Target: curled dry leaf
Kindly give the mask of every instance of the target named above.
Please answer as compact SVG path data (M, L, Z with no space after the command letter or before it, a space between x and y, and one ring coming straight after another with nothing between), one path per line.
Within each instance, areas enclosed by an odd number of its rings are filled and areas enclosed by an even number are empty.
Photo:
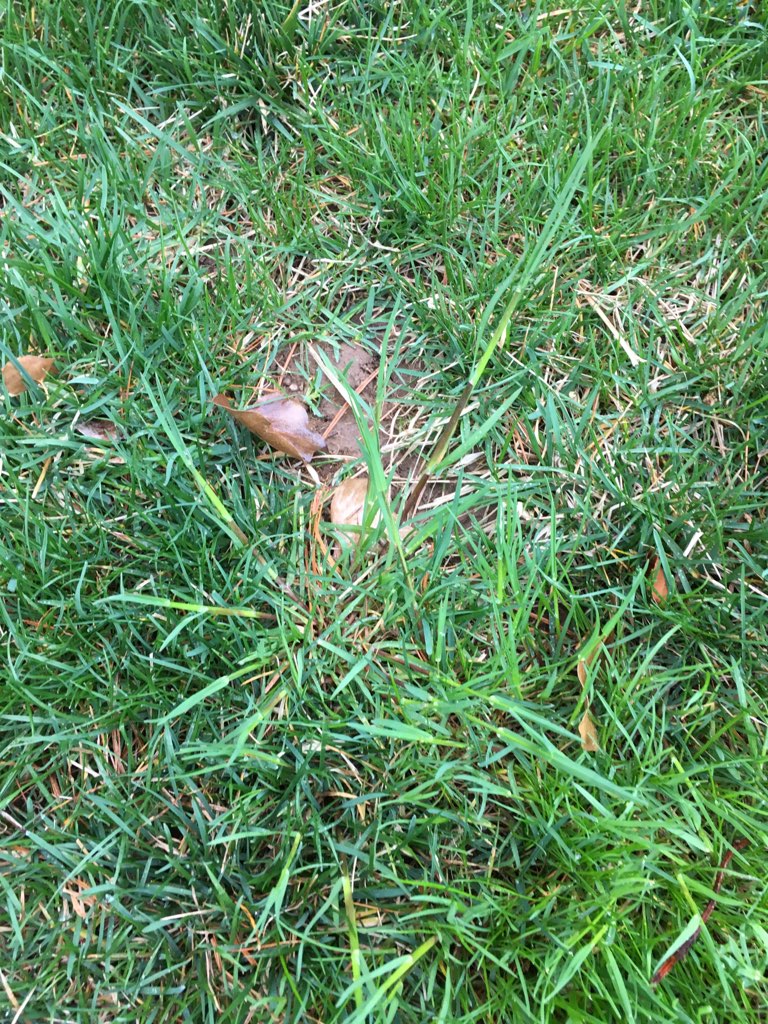
M344 526L362 526L369 481L367 476L345 479L335 490L331 501L330 516L332 523Z
M330 513L331 522L339 527L357 527L356 535L350 536L351 531L340 530L338 534L332 557L333 564L337 561L342 551L351 549L359 542L361 535L359 529L363 524L365 518L367 497L369 485L369 477L365 476L344 480L335 490L332 498ZM374 523L380 518L377 513Z
M588 680L588 670L596 659L601 659L606 651L606 647L611 645L615 637L615 630L612 629L607 636L599 638L596 642L591 639L586 640L582 646L577 667L577 675L580 682L583 688Z
M585 751L594 752L600 750L597 734L597 730L589 710L589 699L586 698L586 708L578 727L582 747ZM577 661L577 676L583 689L588 681L588 671L595 659L602 653L603 646L600 640ZM587 646L593 642L588 641Z
M586 685L588 678L588 670L600 650L600 645L593 648L589 653L579 659L577 666L577 673L579 681L582 687Z
M277 450L301 459L305 462L310 462L315 452L327 448L323 437L308 426L308 416L305 406L297 400L285 397L279 392L265 392L256 404L241 410L233 409L228 398L221 393L213 398L214 404L224 409L238 422Z
M579 724L578 728L581 739L582 748L586 751L591 752L599 751L600 749L596 727L591 717L589 710L586 710Z
M115 425L109 421L103 420L92 420L90 421L79 421L75 426L75 430L84 437L91 439L108 441L117 439L121 436L119 431Z
M42 382L49 372L54 372L54 359L47 357L28 354L19 357L16 361L33 380L38 383ZM14 363L9 361L3 368L3 379L9 395L18 396L27 390L27 382Z
M668 596L669 589L665 574L659 558L657 556L651 568L651 573L653 576L653 580L651 597L654 603L661 605L665 602Z

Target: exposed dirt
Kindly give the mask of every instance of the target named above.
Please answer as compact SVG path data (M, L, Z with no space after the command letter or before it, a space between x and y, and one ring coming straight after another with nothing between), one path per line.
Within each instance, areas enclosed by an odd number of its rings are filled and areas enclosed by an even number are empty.
M327 455L332 457L357 458L361 453L359 431L352 411L341 396L331 384L326 390L326 397L320 402L320 411L324 426L321 432L327 433L326 439L328 446ZM352 345L342 341L335 353L330 346L325 347L325 352L339 372L339 376L344 377L352 388L371 406L375 400L378 360L372 353L361 345ZM334 421L341 411L341 416L333 426Z
M409 491L424 468L424 458L430 454L439 433L437 427L432 431L426 447L421 433L426 415L421 401L413 402L413 390L421 391L424 369L419 357L408 359L408 348L400 349L397 367L389 375L379 423L379 443L384 471L391 480L391 497L400 492ZM311 427L326 438L327 450L317 454L311 465L312 476L327 488L337 484L345 463L355 463L362 455L359 431L353 413L331 382L323 378L322 397L316 407L319 416L310 417ZM379 360L370 346L342 341L335 344L315 343L338 372L372 409L376 402ZM304 347L297 344L289 353L278 382L281 388L300 397L307 387L307 379L314 376L317 365ZM439 474L429 481L419 502L419 512L425 513L455 499L458 481L453 473L446 477ZM458 519L465 527L492 532L495 528L496 508L474 506L470 514L461 514ZM328 489L321 489L316 493L326 507L318 516L327 518ZM462 496L472 493L471 484L463 484Z
M328 448L313 461L313 469L324 483L336 474L343 463L357 460L362 454L360 434L354 414L344 398L330 381L324 380L321 402L316 406L319 416L310 417L311 427L325 437ZM415 363L401 361L390 379L379 425L379 442L385 470L396 464L398 477L403 473L407 478L420 458L406 452L407 443L398 444L398 426L401 421L410 421L408 377L418 370ZM374 406L377 393L379 358L368 346L341 341L334 344L322 343L317 344L337 371L370 407ZM304 349L298 347L289 354L278 383L282 390L300 395L306 386L307 374L299 371L298 362L306 367L311 357Z

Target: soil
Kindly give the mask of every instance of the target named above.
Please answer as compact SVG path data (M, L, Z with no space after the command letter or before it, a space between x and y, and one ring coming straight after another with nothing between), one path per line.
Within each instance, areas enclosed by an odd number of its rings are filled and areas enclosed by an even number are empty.
M318 416L310 416L310 426L325 437L328 450L318 454L312 465L319 478L326 483L337 473L342 463L358 460L362 453L359 430L352 410L330 381L324 381L323 396L317 407ZM364 345L342 341L334 344L316 343L337 371L371 408L375 405L377 392L377 372L379 361L377 354ZM406 409L409 388L404 384L404 376L416 369L415 364L402 363L392 375L387 397L383 405L378 438L386 471L393 461L397 463L398 477L402 472L407 477L420 458L404 454L393 441L393 431L397 417ZM298 347L291 355L279 379L278 386L288 393L297 393L298 398L305 385L306 375L296 371L296 365L299 360L305 365L310 356Z
M361 453L359 432L353 413L337 390L331 386L326 391L326 397L321 401L319 409L323 423L315 428L324 433L341 410L346 406L346 410L327 436L327 457L357 458ZM339 372L355 390L370 405L374 405L376 394L376 371L379 361L371 352L362 346L341 342L334 352L330 345L326 347L325 352Z

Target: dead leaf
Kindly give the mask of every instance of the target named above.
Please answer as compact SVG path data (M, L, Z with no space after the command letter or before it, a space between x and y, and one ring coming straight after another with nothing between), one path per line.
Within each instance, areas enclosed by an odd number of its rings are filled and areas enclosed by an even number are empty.
M48 373L54 371L54 359L47 357L28 354L18 357L16 361L35 382L41 383ZM27 382L14 364L10 361L2 368L3 379L9 395L17 396L27 391Z
M588 676L588 661L585 659L580 659L577 664L577 673L580 684L584 687L586 684Z
M238 422L277 450L301 459L306 462L310 462L315 452L327 448L323 437L308 426L308 416L305 406L297 400L285 397L279 392L265 392L258 402L242 410L233 409L228 398L221 393L213 398L214 404L226 410Z
M76 915L82 919L86 918L90 909L96 902L98 897L94 894L83 895L91 886L83 880L76 878L71 880L70 887L63 888L63 893L69 896L72 903L72 907Z
M90 421L79 421L75 426L75 430L84 437L91 439L107 441L116 439L121 436L119 431L115 425L109 421L103 420L92 420Z
M330 516L332 524L342 527L357 527L356 536L349 536L352 531L340 530L331 555L331 564L335 565L344 550L348 551L359 543L361 537L360 528L365 520L366 502L369 486L369 477L365 476L344 480L335 490L331 501ZM373 525L378 524L379 518L378 512L373 521Z
M600 749L596 727L591 717L589 710L586 710L579 724L578 729L581 739L582 748L586 751L591 752L599 751Z
M666 602L669 591L668 585L664 571L659 558L657 557L652 565L651 572L654 576L651 597L653 602L660 605Z
M582 747L585 751L592 752L599 750L599 745L596 728L589 711L590 703L586 697L586 708L578 727L581 739ZM588 671L594 660L602 651L602 642L597 642L585 656L581 657L577 663L577 675L582 688L586 687L588 680ZM593 642L588 640L588 644Z
M577 675L582 688L586 685L588 678L588 670L600 650L600 645L597 645L585 656L579 659L577 666Z
M367 476L345 479L335 490L331 501L330 516L332 523L344 526L362 526L369 480Z

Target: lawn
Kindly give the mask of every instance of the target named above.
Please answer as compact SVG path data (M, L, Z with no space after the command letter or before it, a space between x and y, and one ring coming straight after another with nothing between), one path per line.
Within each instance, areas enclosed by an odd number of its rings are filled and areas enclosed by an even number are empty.
M0 1019L11 1022L321 1022L327 1024L763 1022L768 1001L768 709L768 114L768 11L761 0L594 0L493 3L489 0L266 0L5 0L0 11L0 364L30 353L55 360L49 375L22 373L18 396L0 384L0 591ZM240 409L274 388L301 399L327 446L308 461L278 453L211 400L222 392ZM368 475L362 525L352 530L329 520L337 486Z

